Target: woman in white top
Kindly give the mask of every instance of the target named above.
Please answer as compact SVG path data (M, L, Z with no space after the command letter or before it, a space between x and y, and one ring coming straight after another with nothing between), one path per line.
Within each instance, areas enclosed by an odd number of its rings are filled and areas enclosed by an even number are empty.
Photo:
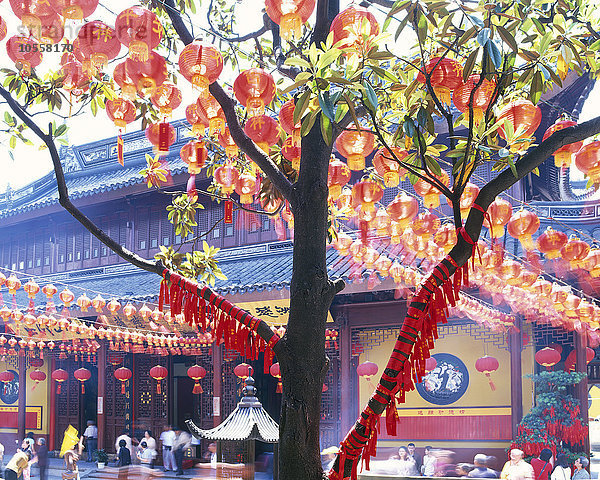
M551 480L571 480L571 470L567 458L564 454L559 454L556 459L556 463L551 475Z
M397 475L402 477L409 476L418 476L419 474L415 460L409 456L407 447L403 446L398 449L399 458L396 462L397 471Z

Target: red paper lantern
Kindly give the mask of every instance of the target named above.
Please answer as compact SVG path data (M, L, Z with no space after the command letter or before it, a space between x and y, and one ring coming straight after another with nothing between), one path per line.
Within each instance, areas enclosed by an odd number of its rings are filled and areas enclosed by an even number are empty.
M269 147L277 142L279 138L279 126L276 120L266 115L257 115L248 119L248 120L244 128L244 131L248 137L254 141L260 149L267 153L269 152Z
M225 127L218 135L218 139L219 143L225 150L226 156L231 159L237 156L239 152L239 148L233 139L231 135L228 127Z
M513 127L513 132L522 131L514 138L510 139L510 145L511 151L517 151L527 149L530 144L525 139L531 138L540 124L542 116L540 108L534 105L528 99L519 99L512 101L502 108L496 122L500 124L498 129L498 133L503 139L507 139L504 127L504 122L509 122Z
M301 33L302 25L308 20L315 8L315 0L266 0L265 5L267 14L274 23L280 26L280 33L282 38L289 41L295 39L297 40L301 38Z
M131 80L137 91L140 96L148 96L153 94L157 87L163 84L167 77L167 71L166 60L159 54L155 52L150 52L148 60L144 61L135 60L131 58L127 59L125 63L125 70L127 75Z
M222 192L226 195L230 195L234 191L237 181L239 177L239 172L232 164L227 164L216 169L213 176L215 181L221 188Z
M39 65L42 60L42 55L39 44L34 38L23 36L12 36L7 41L6 48L9 58L14 62L16 67L20 72L22 76L27 77L31 74L31 70Z
M426 73L431 74L430 81L435 93L439 100L450 105L451 96L451 92L462 85L463 69L462 65L456 60L446 57L434 57L426 64L425 69ZM424 84L427 82L424 74L419 72L417 76L417 81Z
M197 114L202 122L209 125L209 134L214 135L223 131L225 127L225 117L222 109L220 105L212 95L208 95L206 98L202 97L198 98L196 103L197 107Z
M197 138L204 136L205 130L208 126L208 122L205 123L198 112L198 108L196 102L187 106L185 111L186 119L192 128L192 132Z
M212 83L216 81L223 69L223 58L219 51L211 45L200 42L195 42L186 46L179 55L179 72L199 90L200 97L206 98L208 95L208 86Z
M64 38L64 25L62 20L56 13L52 13L49 15L40 17L41 24L39 29L30 30L31 36L37 39L42 44L57 44Z
M440 205L440 201L439 197L440 193L439 189L422 179L418 179L413 186L413 188L417 194L423 197L423 203L424 207L429 209L436 208ZM435 176L441 183L447 186L449 181L449 175L445 172L443 170L441 176L435 175Z
M332 246L340 253L340 255L344 256L348 255L353 241L351 237L346 233L342 231L337 233L337 237Z
M20 280L13 274L11 274L8 278L5 283L6 287L8 288L9 294L14 295L15 295L17 290L21 288L22 284Z
M0 380L4 385L4 395L8 394L7 393L8 383L12 382L14 379L14 375L12 372L8 371L2 371L4 372L0 372Z
M203 390L200 384L200 380L206 375L206 370L202 366L196 365L191 366L193 367L188 368L187 373L188 377L189 377L195 381L195 382L192 394L198 394L203 393Z
M571 268L574 269L582 267L586 258L590 251L590 246L585 242L573 235L560 250L560 254L563 259L569 262Z
M336 148L341 155L347 159L348 166L351 170L360 171L364 170L365 166L365 158L373 151L375 138L372 132L366 129L354 130L344 130L338 137L335 144Z
M594 141L584 146L576 153L575 160L575 164L578 169L588 176L591 182L595 185L600 184L600 141Z
M551 227L547 227L546 231L538 237L537 243L540 252L544 253L545 257L550 260L558 258L560 255L560 251L567 241L567 236L562 232L553 230Z
M100 69L104 68L109 60L116 58L119 53L121 48L121 44L118 39L115 30L100 21L93 21L87 23L82 26L78 33L79 49L84 57L91 60L93 67Z
M357 373L360 377L364 377L368 381L375 375L378 373L378 366L374 362L366 361L357 366Z
M51 7L51 2L40 0L9 0L10 6L13 12L30 31L38 31L41 27L41 19L55 13L54 12Z
M301 150L300 146L294 144L293 137L289 135L284 142L281 151L283 157L290 161L294 170L299 171L301 159Z
M5 21L1 16L0 18L0 41L1 41L6 37L7 31L7 26Z
M130 100L136 99L137 91L137 87L130 75L129 76L128 71L127 62L122 62L116 66L113 73L113 77L117 85L121 88L121 92L124 97Z
M252 375L252 367L249 365L245 363L241 363L234 367L233 372L237 377L242 379L243 381L247 378Z
M508 201L497 197L489 206L487 210L487 214L484 219L483 225L490 230L490 234L492 238L500 238L504 236L504 227L509 221L513 213L512 206Z
M127 124L132 123L136 118L136 108L134 103L123 98L114 98L106 101L106 113L110 120L119 128L125 128Z
M176 85L169 81L165 81L155 89L151 97L151 101L159 110L160 115L165 116L171 115L172 111L180 106L182 101L182 96L181 92Z
M535 247L535 243L532 237L532 235L536 233L540 225L540 221L537 215L532 211L521 209L512 215L507 225L507 230L510 236L519 240L526 251L533 250Z
M36 388L38 384L46 379L46 374L43 372L39 370L33 370L35 371L31 372L29 376L30 376L31 380L35 382L34 386L32 388L33 391Z
M278 362L273 364L272 364L269 370L270 374L274 377L278 379L278 385L277 383L276 393L282 393L282 386L280 370L280 366Z
M188 173L194 175L200 173L201 169L203 168L208 157L208 153L204 141L192 140L182 147L180 151L180 157L188 166Z
M23 290L28 294L28 298L30 299L34 299L39 291L40 291L40 287L39 286L35 281L34 279L30 279L23 287Z
M558 168L565 168L570 166L571 164L572 155L579 151L583 144L582 142L576 142L574 143L568 144L560 148L554 152L555 166ZM557 131L569 127L576 126L577 122L570 120L559 120L549 127L544 134L542 141L546 140L550 136Z
M392 202L391 201L386 210L392 220L397 223L400 227L402 229L409 225L412 220L417 214L419 210L419 206L418 202L414 197L410 196L403 191L401 191Z
M457 234L455 229L454 224L449 223L445 223L439 227L435 233L433 239L434 241L447 255L457 242Z
M380 201L383 196L383 188L377 183L365 180L357 183L352 188L352 193L353 203L360 204L363 212L375 212L375 203Z
M585 260L585 268L589 273L592 278L596 278L600 277L600 249L591 249L588 255Z
M282 128L286 133L292 136L292 140L294 145L299 145L301 138L301 121L294 122L293 116L295 108L295 103L293 99L284 103L281 107L279 113L279 121Z
M168 152L171 145L175 143L177 134L175 129L169 122L162 122L149 125L145 131L146 138L154 145L154 151L160 155L166 155Z
M250 117L258 115L263 115L265 106L269 105L275 96L275 85L273 77L270 74L259 68L252 68L241 73L236 79L233 87L235 95L239 102L246 107Z
M65 19L80 20L87 18L93 14L99 4L99 0L56 0L51 2L51 6L58 14L62 15Z
M384 147L378 150L373 158L373 165L379 175L383 177L386 188L398 186L401 177L405 177L407 173L406 169L401 168L398 161L401 161L408 156L408 152L402 148L396 147L392 147L391 149L395 156L395 159L388 149Z
M360 47L364 44L363 33L366 33L368 37L372 38L379 34L379 25L374 15L365 8L361 7L350 6L338 14L333 20L330 27L330 32L333 32L333 41L334 45L339 43L338 48ZM367 22L366 32L362 31L363 22Z
M157 381L157 386L156 393L161 395L161 381L168 377L168 371L166 367L159 365L155 365L157 366L152 367L149 372L151 377Z
M441 222L438 216L431 212L427 211L423 212L416 216L412 223L412 230L416 235L424 240L429 240L438 229L440 228Z
M81 382L81 394L84 394L85 392L84 382L90 379L91 377L91 373L88 369L84 368L79 368L74 372L74 376L77 380Z
M496 86L495 82L484 79L482 83L477 87L480 80L480 75L470 75L467 81L454 89L452 97L453 102L457 109L465 114L465 120L469 122L469 103L471 95L474 89L472 106L474 123L477 125L481 122L485 111L488 107L494 93Z
M333 157L329 164L328 171L328 179L329 195L332 199L336 199L341 195L342 187L351 179L351 172L347 165L342 161Z
M541 365L545 367L548 371L561 360L561 354L556 350L552 348L546 347L536 352L535 357L536 362Z
M149 52L159 45L163 35L163 28L155 13L147 9L140 6L133 6L122 11L117 17L115 23L115 28L117 37L122 44L129 48L129 57L136 60L144 61L148 60Z
M117 369L116 369L114 373L115 378L122 382L121 385L121 394L125 394L126 392L125 387L125 383L131 378L132 374L131 370L125 367L121 367Z
M44 363L43 359L39 358L33 358L31 359L30 360L30 366L34 368L34 369L38 369L42 367L44 364Z
M253 197L257 190L258 183L256 178L254 175L247 173L242 173L238 178L236 182L235 190L240 197L240 203L248 205L253 203Z
M491 356L486 355L476 360L475 368L480 372L485 374L488 379L489 384L492 391L496 390L495 384L493 382L491 378L491 373L495 372L499 367L499 363L496 358Z

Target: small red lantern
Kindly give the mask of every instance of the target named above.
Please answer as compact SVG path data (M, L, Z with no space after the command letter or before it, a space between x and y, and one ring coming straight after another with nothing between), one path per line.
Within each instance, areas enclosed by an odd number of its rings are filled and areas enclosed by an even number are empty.
M226 195L230 195L234 191L237 181L239 177L239 172L232 164L227 164L216 169L213 176L215 181L221 188L222 192Z
M165 116L170 116L173 110L179 107L182 101L182 94L178 87L173 83L169 81L165 81L161 85L156 87L151 97L151 101L159 110L160 115Z
M181 148L180 153L180 157L188 166L188 173L192 175L198 174L204 166L208 157L208 153L204 141L192 140Z
M578 169L588 176L591 182L595 185L600 184L600 141L594 141L584 146L576 153L575 160L575 164Z
M151 377L157 381L157 386L156 393L161 395L161 381L168 377L168 371L166 367L159 365L155 365L157 366L152 367L149 372Z
M437 208L440 204L440 190L436 187L422 179L418 179L413 186L413 188L417 194L423 197L423 206L428 209ZM443 170L440 176L434 175L443 185L448 185L449 177Z
M401 161L408 156L408 152L402 148L396 147L392 147L391 149L394 155L386 148L382 148L378 150L373 158L373 165L379 175L383 177L386 188L398 186L401 177L405 177L407 173L405 169L401 168L398 162Z
M38 384L46 379L46 374L43 372L39 370L33 370L35 371L31 372L29 376L30 376L31 380L35 382L35 383L32 388L34 391Z
M31 359L30 360L30 366L34 368L34 369L38 369L42 367L44 364L44 363L43 359L39 358L33 358Z
M125 394L126 392L125 387L125 383L131 378L132 374L131 370L125 367L121 367L117 369L116 369L114 373L115 378L122 382L121 385L121 394Z
M115 30L100 21L93 21L85 24L80 29L78 34L79 48L84 57L91 60L93 67L100 69L104 68L109 60L116 58L120 51L121 46Z
M247 108L248 116L263 115L265 106L269 105L275 96L275 85L273 77L268 73L261 69L257 68L252 68L241 73L236 79L233 87L235 95L239 102Z
M51 6L55 11L66 19L81 20L87 18L93 14L99 4L99 0L61 0L56 2L52 2Z
M144 61L135 60L130 58L126 60L125 65L126 72L131 81L136 88L138 94L143 97L152 95L158 86L162 85L167 78L168 73L165 59L159 54L155 52L150 52L148 60Z
M192 127L192 134L198 138L204 136L205 130L208 126L208 122L205 123L198 112L198 108L196 102L187 106L185 112L186 119Z
M283 157L290 161L294 170L299 171L301 159L301 150L300 146L294 144L293 137L288 135L281 149Z
M279 112L279 121L282 128L286 133L292 136L292 140L294 145L299 145L301 138L301 121L294 122L293 116L295 108L295 104L294 100L289 100L282 105Z
M499 367L499 363L496 358L491 356L486 355L476 360L475 368L480 372L485 374L488 379L489 384L492 391L496 391L496 387L491 378L491 373L495 372Z
M507 225L507 230L510 236L519 240L525 250L528 251L535 249L535 243L531 236L536 233L540 225L540 221L537 215L532 211L521 209L512 215Z
M328 171L328 179L329 195L332 199L336 199L341 195L342 187L351 179L351 172L347 165L342 161L333 157L329 164Z
M5 21L1 16L0 18L0 41L1 41L6 37L7 31L7 26Z
M470 75L467 81L454 89L452 97L453 102L457 109L465 114L465 121L469 122L469 101L473 90L477 87L473 96L472 109L473 107L473 118L475 125L479 124L483 118L484 112L488 107L496 87L495 82L484 79L481 84L477 86L480 81L480 75Z
M276 120L266 115L256 115L249 118L244 128L246 135L256 143L259 148L268 154L270 146L275 144L279 138L279 126Z
M218 138L219 143L225 150L226 156L231 159L237 156L239 152L239 148L233 139L231 135L228 127L226 127L219 133Z
M297 40L301 38L301 29L303 24L308 20L315 8L315 0L266 0L265 5L267 14L274 23L280 26L280 33L282 38L289 41L296 39Z
M590 252L584 261L585 265L584 269L585 268L589 273L592 278L596 278L600 277L600 249L591 249Z
M247 378L252 375L252 368L249 364L243 363L242 363L233 368L233 372L237 377L242 379L243 381Z
M572 155L579 151L583 144L582 142L576 142L574 143L568 144L560 148L554 152L555 166L558 168L565 168L570 166L571 164ZM546 130L543 136L542 142L557 131L569 127L576 126L577 122L570 120L559 120Z
M352 188L352 193L353 203L360 204L363 212L375 212L375 203L380 201L383 196L383 188L377 183L365 180L357 183Z
M199 394L204 392L200 384L200 380L206 376L206 370L202 366L196 365L191 366L193 367L188 368L187 373L188 377L194 380L195 382L192 394Z
M69 308L74 300L75 298L73 292L71 292L68 288L64 288L59 295L60 300L62 301L65 307Z
M42 55L39 43L31 37L19 36L12 36L7 41L6 48L9 58L13 61L23 77L27 77L31 74L31 70L39 65L42 61Z
M84 368L79 368L74 372L74 376L77 380L81 382L81 394L85 394L85 391L84 382L90 379L91 377L91 373L88 369Z
M539 236L537 241L540 252L544 253L545 257L550 260L558 258L560 255L560 251L567 241L567 237L565 233L553 230L551 227L548 227L545 232Z
M195 42L186 46L179 55L179 70L186 79L191 82L193 86L199 90L200 97L205 98L208 96L208 86L212 83L216 81L223 69L223 58L219 51L211 45L200 42Z
M582 267L586 258L590 251L590 246L585 242L573 235L560 250L560 254L563 259L569 262L571 269L574 269Z
M8 371L2 371L4 372L0 372L0 380L4 385L4 395L8 394L7 393L8 383L12 382L14 379L14 375L12 372Z
M40 289L39 285L36 283L34 279L30 279L23 287L23 290L28 294L28 298L31 300L35 299L35 298L38 292L39 294Z
M21 281L13 274L11 274L5 282L6 287L8 288L9 294L14 295L16 294L16 291L20 289L22 285Z
M339 153L347 159L348 166L351 170L360 171L364 170L365 166L365 157L369 155L373 150L375 137L371 131L364 129L354 129L343 131L336 140L335 145Z
M490 234L492 238L500 238L504 236L504 227L509 221L513 213L512 206L508 201L497 197L489 206L487 210L487 214L484 219L483 225L490 230Z
M277 383L276 393L282 393L282 386L280 370L280 366L278 362L273 364L272 364L269 370L270 374L274 377L278 379L278 385Z
M330 32L333 32L333 41L334 45L339 42L338 48L347 48L364 45L362 26L365 21L367 25L367 36L371 38L379 35L379 25L374 15L365 8L361 7L350 6L338 14L333 20L330 27Z
M546 347L536 352L535 357L536 362L541 365L545 367L548 371L561 360L561 354L556 350L552 348Z
M462 85L463 69L462 65L456 60L445 57L434 57L426 64L425 69L426 73L430 74L430 81L435 93L439 100L449 105L451 98L451 92ZM424 74L419 72L417 76L417 81L424 84L427 82Z
M126 317L126 318L130 319L132 316L136 314L137 310L137 308L129 302L123 308L123 312Z
M366 361L357 366L357 374L361 377L365 378L369 382L371 378L378 373L378 366L374 362Z
M115 28L118 40L125 46L129 48L129 57L141 61L148 61L149 52L159 45L163 35L163 28L155 13L147 9L140 6L133 6L122 11L117 17L115 23Z
M154 145L154 151L160 155L166 155L168 152L171 145L175 143L177 134L175 128L170 123L164 122L149 125L145 131L146 138Z
M540 108L534 105L528 99L517 99L507 104L500 112L498 116L497 121L500 125L498 129L498 134L504 139L509 141L511 151L527 150L529 143L526 139L531 138L541 122L542 114ZM512 124L516 137L508 139L504 127L505 122ZM522 132L517 134L518 131Z
M209 134L214 135L223 131L225 127L225 117L222 109L220 105L212 95L208 95L207 97L199 97L196 102L197 108L197 113L202 123L209 125Z
M240 203L248 205L253 203L254 195L256 192L258 183L256 178L254 175L247 173L242 173L238 178L236 182L235 191L239 194L240 198Z
M392 220L393 221L399 224L400 228L403 229L410 224L412 220L417 214L419 210L419 206L418 202L414 197L410 196L403 191L401 191L392 202L391 201L386 210Z
M124 97L130 100L136 99L137 91L137 87L128 72L127 62L123 62L117 65L116 64L113 74L113 78L116 84L121 88L121 92Z

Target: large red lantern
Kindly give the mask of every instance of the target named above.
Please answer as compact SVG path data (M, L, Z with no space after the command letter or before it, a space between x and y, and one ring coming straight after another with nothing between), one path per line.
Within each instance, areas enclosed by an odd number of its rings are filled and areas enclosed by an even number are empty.
M125 128L127 124L132 123L136 117L136 108L134 103L123 98L115 98L106 100L106 112L108 117L117 127L121 129Z
M294 122L293 116L295 108L295 104L294 100L289 100L282 105L279 112L279 121L282 128L286 133L292 136L293 144L298 145L301 139L301 124L300 120Z
M375 138L372 132L366 129L352 129L350 130L345 130L340 134L336 140L335 146L339 153L347 159L348 166L351 170L360 171L364 170L365 166L365 157L369 155L374 149L374 142Z
M378 366L374 362L366 361L357 366L357 374L361 377L365 378L368 381L374 376L378 373Z
M57 381L57 388L56 393L59 394L61 393L61 389L62 383L68 379L68 374L65 370L61 369L57 369L52 372L51 377L56 383Z
M459 201L459 207L461 214L461 218L465 221L471 209L480 191L478 186L470 182L465 185ZM452 202L448 200L449 205L452 206Z
M146 138L154 145L154 151L160 155L164 155L168 153L170 147L176 140L176 130L169 122L162 122L149 125L145 131Z
M352 188L352 193L353 203L361 205L362 212L375 212L375 203L380 201L383 196L383 188L377 183L365 180L357 183Z
M81 20L87 18L93 14L99 4L99 0L59 0L51 2L51 6L55 11L66 19Z
M504 227L509 221L512 215L512 205L507 201L497 197L489 206L487 210L487 214L484 219L483 225L490 230L491 238L500 238L504 236Z
M394 155L386 148L382 148L378 150L373 158L373 165L379 175L383 177L386 188L398 186L401 175L403 178L407 174L406 170L400 167L399 161L401 161L408 156L408 152L402 148L396 147L390 147Z
M46 374L43 372L39 370L35 370L31 372L30 373L29 377L30 375L31 380L35 382L33 387L32 388L33 391L36 388L38 384L46 379Z
M225 117L222 109L220 105L212 95L208 95L207 97L198 97L196 104L197 108L196 111L199 117L202 122L209 125L209 134L214 135L223 131L225 127Z
M180 106L182 101L182 94L178 87L173 83L169 81L166 81L156 88L151 96L151 101L159 110L160 115L165 116L171 115L172 111Z
M265 0L266 13L275 24L279 25L281 37L289 41L296 39L300 39L302 25L306 22L313 12L315 5L315 0Z
M571 268L574 269L583 267L586 258L590 251L590 246L585 242L573 235L562 248L559 253L563 259L569 262Z
M278 379L278 385L277 383L276 393L282 393L282 384L281 379L280 366L278 362L273 364L272 364L269 370L270 374L274 377Z
M244 128L246 135L256 143L258 147L266 153L269 153L269 147L277 142L279 138L279 126L276 120L266 115L258 115L249 118Z
M84 24L80 29L78 34L79 48L84 57L91 60L93 66L97 69L101 69L105 67L108 61L116 58L120 51L121 46L115 30L100 21L94 21Z
M423 197L423 203L424 207L429 209L436 208L440 205L440 191L438 188L422 179L418 179L413 186L413 188L417 194ZM449 177L443 170L440 176L434 175L443 185L448 185Z
M211 45L200 42L195 42L186 46L179 55L179 72L199 90L200 97L206 98L208 95L208 86L212 83L216 81L223 69L223 59L219 51Z
M259 68L252 68L241 73L236 79L233 86L235 95L239 102L247 108L249 116L263 115L265 106L271 103L275 95L275 85L273 77L270 74Z
M430 81L435 93L439 100L450 105L451 97L451 92L462 85L463 67L458 61L445 57L434 57L425 65L425 72L430 74ZM426 78L424 74L419 72L417 76L417 81L424 84L426 83Z
M116 369L114 373L115 378L120 381L121 381L121 394L125 394L126 392L125 387L125 383L131 378L132 374L131 370L125 367L121 367L117 369Z
M180 151L180 157L188 166L188 173L192 175L198 174L204 166L208 157L208 153L204 141L192 140L182 147Z
M39 31L42 24L42 18L56 13L51 9L51 2L36 0L9 0L10 6L13 12L30 31Z
M4 385L4 395L6 395L7 394L8 384L14 380L14 375L12 372L8 371L2 371L4 372L0 372L0 380Z
M441 226L441 222L438 216L433 213L429 211L421 213L414 218L412 225L412 230L416 235L424 240L429 240L433 235Z
M149 52L159 45L163 35L163 28L155 13L147 9L140 6L133 6L122 11L117 17L115 23L115 28L117 37L122 44L129 48L129 57L141 61L148 61Z
M502 108L498 116L497 121L500 125L498 129L498 133L503 139L507 140L506 132L503 124L507 122L511 124L516 135L516 137L509 139L511 151L516 151L528 149L529 143L527 139L531 138L541 122L542 114L540 108L536 106L528 100L522 98L509 102L506 106Z
M588 255L585 260L585 268L589 273L592 278L596 278L600 277L600 249L591 249Z
M42 60L42 55L39 44L33 37L19 36L12 36L7 40L6 49L9 57L15 64L22 76L26 77L31 74L31 70L39 65Z
M386 210L392 221L398 223L401 229L406 228L417 214L419 210L419 206L418 202L414 197L410 196L405 192L401 191L392 202L388 205Z
M453 102L457 109L465 114L465 120L469 122L469 102L474 89L472 106L474 123L478 125L483 118L484 112L488 107L496 87L495 82L484 79L481 84L477 86L480 81L480 75L470 75L467 81L454 89L452 97Z
M510 236L519 240L525 250L528 251L535 249L535 243L532 237L532 235L536 233L540 225L540 221L537 215L532 211L521 209L512 215L507 225L507 230Z
M56 13L52 13L47 16L40 17L41 25L39 29L30 30L32 37L36 38L40 43L46 45L53 44L57 44L64 38L64 24L61 18Z
M333 44L339 43L338 48L346 48L360 46L364 43L362 27L365 21L367 25L367 37L373 38L379 34L379 25L374 15L365 8L361 7L350 6L338 14L333 20L330 27L330 32L333 32Z
M153 94L157 87L163 84L167 77L167 71L166 60L159 54L155 52L149 52L148 60L144 61L135 60L131 58L127 59L125 63L125 70L127 75L135 86L140 96L149 96Z
M554 152L555 166L558 168L564 168L569 167L571 163L572 155L579 151L583 144L582 142L576 142L574 143L568 144L560 148ZM570 120L559 120L547 129L542 140L545 140L557 131L569 127L576 126L577 122Z
M121 88L121 92L124 97L130 100L136 99L137 91L137 87L128 72L127 62L125 61L116 65L113 74L113 78L116 84Z
M84 387L85 382L91 378L91 373L88 369L84 368L79 368L74 372L74 376L77 380L81 382L81 394L85 394L85 385Z
M157 381L157 385L156 392L157 394L161 394L161 381L168 377L168 371L166 367L159 365L155 365L157 366L152 367L149 372L151 377Z
M187 373L188 377L189 377L195 381L195 382L192 394L198 394L203 393L203 390L200 384L200 380L206 376L206 370L202 366L196 365L192 365L194 366L188 368Z
M540 252L544 253L545 257L550 260L558 258L560 255L560 251L567 241L567 237L565 233L554 230L549 226L544 233L539 236L537 242Z
M496 358L491 356L486 355L476 360L475 368L480 372L486 375L488 379L489 384L492 391L496 391L496 387L491 378L491 373L495 372L499 367L499 363Z
M231 164L227 164L216 169L213 176L215 181L221 188L222 192L226 195L230 195L234 190L238 179L240 174L238 170Z
M535 357L536 362L541 365L545 367L549 370L561 360L561 355L558 351L550 347L546 347L536 352Z
M248 173L242 173L238 178L236 182L235 191L240 197L240 203L247 205L252 204L254 199L254 194L257 193L257 189L258 183L255 175Z
M595 185L600 184L600 141L594 141L584 146L576 153L575 160L575 164L578 169L588 176L591 182Z
M247 378L252 375L252 368L249 364L243 363L242 363L233 368L233 372L237 377L242 379L243 381Z

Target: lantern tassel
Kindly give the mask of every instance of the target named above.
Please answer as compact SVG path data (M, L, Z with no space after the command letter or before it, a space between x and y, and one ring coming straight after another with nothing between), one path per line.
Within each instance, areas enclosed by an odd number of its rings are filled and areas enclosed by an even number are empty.
M282 384L281 380L279 380L277 385L276 392L276 393L281 394L282 392Z
M192 394L199 394L203 393L203 390L198 380L196 380L193 390Z
M198 195L196 187L196 176L194 175L190 175L190 176L187 183L186 193L190 202L194 203L198 200Z
M157 382L157 387L156 392L159 396L161 393L161 382L159 379Z
M496 387L491 377L490 373L486 373L486 375L488 379L489 384L492 391L496 391Z
M121 394L123 394L123 396L126 392L125 386L125 382L122 382L121 387Z
M58 383L57 385L57 389L56 393L59 394L61 394L62 389L61 386L62 386L61 383ZM6 394L6 391L5 392Z
M85 394L85 389L84 382L81 382L81 393L82 395Z

